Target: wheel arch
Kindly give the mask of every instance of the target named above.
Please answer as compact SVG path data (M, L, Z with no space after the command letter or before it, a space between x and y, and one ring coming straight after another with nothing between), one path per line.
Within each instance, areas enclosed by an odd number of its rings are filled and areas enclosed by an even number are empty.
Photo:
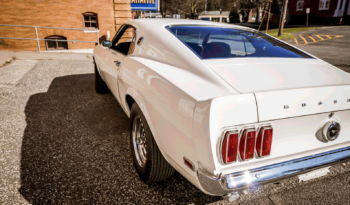
M131 87L127 89L125 97L124 96L126 111L128 112L127 114L129 118L130 116L131 108L134 103L136 103L140 108L143 114L144 115L149 126L152 134L163 156L168 162L170 164L174 167L178 168L178 164L174 165L175 161L163 150L161 146L159 146L159 141L158 136L154 133L157 133L153 130L155 129L147 108L146 107L141 95L133 88L131 88Z

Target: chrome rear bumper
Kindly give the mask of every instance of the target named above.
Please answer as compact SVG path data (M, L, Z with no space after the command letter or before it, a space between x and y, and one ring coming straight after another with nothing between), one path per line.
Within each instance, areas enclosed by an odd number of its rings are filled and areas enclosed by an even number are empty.
M226 175L212 176L206 173L203 169L199 168L197 172L199 181L204 190L213 195L223 195L234 192L238 190L248 188L249 185L258 185L276 182L283 179L288 178L307 172L324 167L347 161L350 161L350 147L339 149L319 154L284 162L244 171L228 174Z

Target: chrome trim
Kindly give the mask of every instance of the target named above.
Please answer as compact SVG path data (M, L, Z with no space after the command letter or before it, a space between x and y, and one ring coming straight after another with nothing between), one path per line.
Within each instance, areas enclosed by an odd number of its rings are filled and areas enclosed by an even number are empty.
M237 156L236 161L228 163L226 163L223 161L221 153L222 149L222 144L224 139L227 133L228 134L238 134L239 136L239 132L238 129L234 128L230 129L225 129L222 133L218 140L217 147L217 154L218 160L221 165L227 165L235 163L238 161L238 145L237 148ZM227 158L227 151L226 153L226 160ZM228 147L228 142L227 143L227 149ZM228 140L228 138L226 139Z
M140 37L137 42L137 45L140 46L142 44L144 37Z
M198 169L197 173L200 184L204 190L212 195L223 195L247 188L252 185L261 185L276 182L286 178L293 177L317 169L345 162L350 160L350 146L344 148L296 159L249 170L244 170L237 172L220 176L213 176L209 174L201 168Z
M132 143L134 151L134 152L137 162L138 163L140 167L144 167L146 165L147 157L147 151L146 138L144 130L144 126L142 121L140 115L138 115L134 118L132 126Z
M257 130L256 138L256 142L257 144L257 139L259 135L260 130L264 128L264 129L269 130L267 129L271 129L273 130L272 126L269 124L262 124L264 125L260 125ZM262 154L262 148L261 150L260 156L262 157L259 157L258 153L257 155L256 144L255 147L255 157L258 159L267 157L271 155L272 146L273 138L273 131L272 133L271 146L270 150L270 154L265 156L261 156ZM263 132L262 142L260 143L263 144L264 134ZM262 147L262 145L260 146Z
M257 132L256 131L255 126L250 126L248 127L243 127L241 130L239 137L237 149L238 149L237 151L238 157L240 161L248 161L252 159L254 159L254 157L255 153L252 158L248 159L242 159L244 158L240 155L239 148L241 140L241 139L243 136L244 131L247 131L247 136L249 132L255 132L253 131ZM244 155L246 151L246 145L247 139L246 137L244 144L245 142L244 147ZM256 146L255 148L256 142L256 132L255 134L254 150L254 154L255 152Z

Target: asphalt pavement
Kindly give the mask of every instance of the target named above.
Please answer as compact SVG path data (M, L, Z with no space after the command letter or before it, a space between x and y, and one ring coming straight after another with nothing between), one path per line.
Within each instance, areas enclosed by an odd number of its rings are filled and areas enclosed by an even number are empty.
M323 40L315 42L309 39L303 38L308 42L306 45L295 44L292 39L288 41L288 42L299 48L308 52L317 57L322 59L331 64L348 72L350 72L350 26L336 26L334 27L324 27L316 30L304 31L295 34L298 36L310 36L316 40L318 39L317 35L321 37ZM305 41L299 41L303 44ZM328 36L332 39L328 39L327 37ZM335 37L340 36L342 37Z
M140 181L133 166L128 133L128 118L111 94L99 95L94 90L93 64L90 57L85 55L62 60L58 56L53 60L40 60L40 55L29 58L18 58L0 69L0 73L11 74L10 70L22 65L26 66L13 75L0 80L0 204L211 204L229 204L218 197L208 196L199 190L178 173L164 182L151 185L146 185ZM350 163L345 163L330 168L330 173L325 176L301 183L297 177L285 180L275 184L250 188L239 193L241 197L235 204L350 204ZM350 27L336 27L340 29L324 29L316 35L345 35L343 37L297 46L345 70L350 71Z

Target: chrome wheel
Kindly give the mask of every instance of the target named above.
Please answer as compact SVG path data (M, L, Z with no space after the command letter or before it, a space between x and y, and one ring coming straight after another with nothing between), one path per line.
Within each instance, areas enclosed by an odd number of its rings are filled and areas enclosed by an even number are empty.
M144 167L146 163L147 158L146 155L147 154L146 147L146 138L144 128L144 126L139 115L138 115L134 118L132 128L132 136L133 146L136 158L139 165L139 166Z

